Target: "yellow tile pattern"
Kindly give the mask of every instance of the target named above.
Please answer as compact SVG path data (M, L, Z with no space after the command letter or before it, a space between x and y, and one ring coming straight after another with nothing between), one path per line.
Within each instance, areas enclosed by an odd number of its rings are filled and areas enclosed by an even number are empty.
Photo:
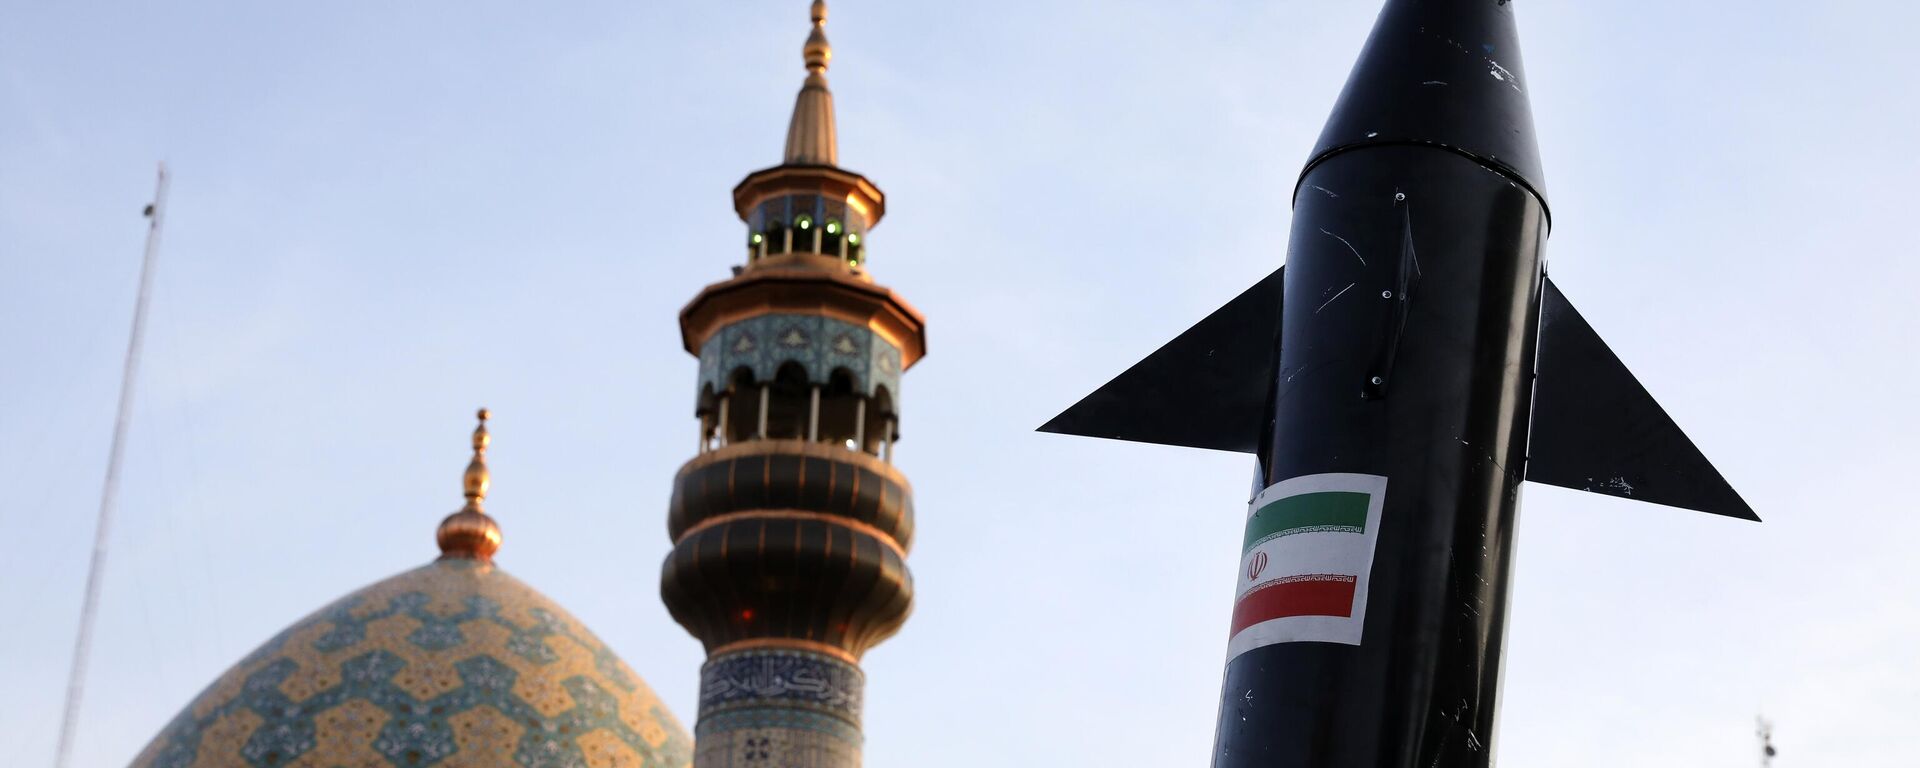
M221 676L175 718L133 762L133 768L419 768L434 766L481 768L540 765L681 768L691 765L691 738L644 682L561 607L492 565L450 558L404 573L358 591L300 621Z

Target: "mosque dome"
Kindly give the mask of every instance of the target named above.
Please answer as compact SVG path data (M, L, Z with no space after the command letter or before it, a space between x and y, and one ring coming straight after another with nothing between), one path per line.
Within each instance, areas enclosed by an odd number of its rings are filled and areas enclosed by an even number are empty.
M294 624L233 666L180 712L133 761L133 768L423 767L628 768L684 768L691 763L692 739L643 680L565 609L490 562L500 542L499 528L480 508L489 481L483 455L488 438L483 410L466 479L467 506L444 520L438 534L442 558L358 590Z

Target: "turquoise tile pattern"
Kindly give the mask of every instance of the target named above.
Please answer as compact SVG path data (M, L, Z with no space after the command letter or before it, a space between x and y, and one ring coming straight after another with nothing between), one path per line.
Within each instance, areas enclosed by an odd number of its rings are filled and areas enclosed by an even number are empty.
M806 710L830 715L857 729L860 724L865 674L855 665L820 654L797 650L763 649L725 654L710 658L702 667L698 732L703 732L708 721L720 713L746 709L783 708Z
M561 607L493 565L450 557L398 575L350 595L296 623L237 664L182 711L132 763L133 768L422 768L429 766L472 768L683 768L691 763L692 739L639 677Z
M756 381L770 381L783 363L796 362L806 369L810 382L826 384L835 369L844 369L852 376L855 392L872 397L879 387L885 387L897 409L900 401L901 350L867 328L825 316L792 314L767 314L748 318L724 327L705 342L700 351L700 392L724 391L730 372L743 368L750 370Z
M799 650L759 649L724 654L710 658L702 668L700 713L696 726L698 765L702 768L858 768L863 738L860 728L864 675L856 665L823 655Z

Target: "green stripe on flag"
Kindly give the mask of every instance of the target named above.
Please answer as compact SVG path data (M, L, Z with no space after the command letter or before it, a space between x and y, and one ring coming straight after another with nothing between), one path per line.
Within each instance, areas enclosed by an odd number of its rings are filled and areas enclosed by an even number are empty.
M1298 533L1327 532L1363 533L1370 501L1370 495L1363 492L1328 491L1302 494L1279 499L1257 510L1247 522L1243 552L1276 537Z

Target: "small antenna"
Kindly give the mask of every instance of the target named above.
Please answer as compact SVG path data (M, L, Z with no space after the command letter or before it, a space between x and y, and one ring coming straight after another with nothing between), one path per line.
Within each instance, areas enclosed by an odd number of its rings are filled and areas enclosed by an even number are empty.
M66 768L70 760L83 692L109 539L109 526L116 501L127 427L131 419L134 389L144 334L145 322L164 217L168 182L166 165L159 165L155 197L143 212L149 223L129 342L125 359L117 413L113 431L79 625L73 653L64 709L54 763L54 768Z
M1759 739L1761 748L1761 768L1769 768L1777 752L1771 741L1772 723L1763 717L1757 717L1757 729L1756 734Z

